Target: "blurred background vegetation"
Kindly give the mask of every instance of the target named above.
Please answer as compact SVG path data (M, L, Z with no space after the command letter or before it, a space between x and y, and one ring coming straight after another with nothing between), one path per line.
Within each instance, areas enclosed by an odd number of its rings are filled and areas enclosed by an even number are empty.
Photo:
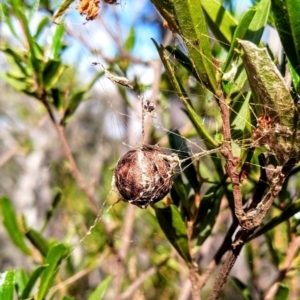
M113 5L101 1L98 17L91 21L86 21L86 15L81 16L76 8L78 1L63 1L69 8L61 7L62 1L30 1L8 0L1 3L0 44L1 84L0 107L0 178L1 243L0 262L1 280L0 299L198 299L191 281L196 280L203 299L208 299L223 255L227 250L238 224L235 217L231 185L224 171L225 159L219 154L206 155L199 160L192 153L205 153L222 145L222 121L212 88L201 84L186 55L189 51L185 39L174 33L173 18L162 12L167 1L147 1L121 0ZM299 168L295 167L286 181L269 214L256 235L245 245L220 299L300 299L299 272ZM156 105L155 116L145 116L146 143L157 144L169 153L176 152L181 159L192 158L183 164L184 171L176 170L175 183L170 195L154 208L142 210L123 202L116 203L118 196L111 188L114 167L122 154L141 144L141 98L147 99ZM276 26L276 1L201 1L206 20L211 57L195 52L217 70L225 61L238 29L250 28L242 37L258 44L264 44L284 76L286 60ZM236 101L230 108L236 112L232 118L233 127L248 133L245 122L242 129L234 116L243 113L243 118L248 118L239 104L250 100L245 76L243 83L223 88ZM261 177L260 151L247 160L251 167L242 186L243 200L250 200ZM189 98L190 109L179 100L177 91L164 68L160 56L166 53L175 75ZM128 78L135 90L113 83L106 77L107 73ZM293 94L298 94L297 57L291 64ZM239 59L234 58L224 71L228 75ZM249 149L242 141L237 141L236 148ZM242 139L241 132L233 133L233 139ZM300 7L300 1L295 1L294 5ZM300 53L297 42L294 49Z

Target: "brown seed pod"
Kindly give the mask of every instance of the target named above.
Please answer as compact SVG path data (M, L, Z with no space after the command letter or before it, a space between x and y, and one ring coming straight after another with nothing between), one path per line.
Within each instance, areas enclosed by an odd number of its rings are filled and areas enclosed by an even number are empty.
M155 146L147 145L142 145L141 147L128 151L118 162L114 172L114 183L123 200L144 209L149 205L156 203L167 195L171 188L173 183L173 179L172 177L174 168L179 164L179 160L177 156L166 155L161 149Z

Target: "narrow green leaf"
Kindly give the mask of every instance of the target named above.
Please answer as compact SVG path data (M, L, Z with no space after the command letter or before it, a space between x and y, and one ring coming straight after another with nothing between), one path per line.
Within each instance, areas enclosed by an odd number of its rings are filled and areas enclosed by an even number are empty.
M2 21L8 26L10 31L15 38L20 41L20 34L15 30L13 22L11 16L11 14L6 3L5 4L3 0L2 2L2 5L0 5L0 14L1 21Z
M6 74L1 74L0 72L0 78L2 78L4 80L11 86L15 89L21 92L25 92L26 94L31 95L34 93L33 86L34 86L32 80L28 78L25 79L27 80L22 80L11 77L8 73ZM27 82L30 80L32 82Z
M100 73L96 74L89 84L71 94L70 98L68 100L68 104L65 111L64 115L61 121L61 124L67 124L67 123L72 116L73 115L80 104L82 102L87 98L86 94L92 87L98 79L99 78L103 75L103 72L98 72Z
M290 218L300 211L300 199L298 199L277 216L272 218L268 223L264 225L256 231L255 232L251 237L250 239L253 239L265 233L274 228L283 222L287 221Z
M173 205L163 208L155 208L156 216L161 228L170 242L187 263L191 263L192 259L190 255L188 243L188 238L187 236L185 223L183 222L179 211L177 207Z
M165 49L169 51L176 59L189 73L193 75L196 80L198 80L201 84L201 80L198 75L194 65L193 65L191 61L181 50L174 46L167 46Z
M202 245L207 238L211 233L217 217L220 207L221 199L223 195L220 190L217 190L215 186L212 186L202 198L199 207L197 216L194 222L193 236L197 237L197 245Z
M112 276L107 276L97 287L89 297L88 300L96 300L103 299L104 296L113 278Z
M134 27L131 27L130 32L129 30L129 34L124 44L124 48L129 52L133 49L135 42L135 32Z
M64 0L55 12L52 18L52 22L59 24L60 22L61 17L66 13L69 7L75 0Z
M273 300L288 300L289 291L289 287L286 285L282 283L278 283L278 288L275 296Z
M5 197L1 197L3 198L0 198L0 210L2 214L2 218L3 224L7 231L14 244L22 251L26 254L30 256L31 252L27 246L24 240L24 234L21 230L18 223L16 214L14 209L9 199Z
M199 0L194 1L186 0L173 0L174 8L178 22L179 22L180 33L188 49L190 59L194 65L202 84L212 92L213 94L218 95L218 90L215 67L214 67L209 37L205 20L201 5L201 1Z
M37 300L42 300L46 295L49 289L52 285L54 279L59 269L59 265L60 265L62 259L66 256L68 252L68 248L63 244L56 244L50 249L46 258L46 262L48 265L42 274L38 292Z
M51 49L50 57L54 59L59 60L63 45L63 38L65 30L64 26L63 25L59 25L57 26L52 38Z
M61 75L65 68L65 67L60 60L55 60L49 59L45 65L42 76L45 90L48 90L52 88L59 79Z
M28 280L26 285L22 291L21 296L20 294L20 299L28 299L30 296L30 294L37 281L41 275L44 270L49 266L47 265L40 265L42 266L38 266L31 274L29 279Z
M43 59L43 55L41 47L37 44L36 40L32 37L30 31L27 17L25 15L21 4L21 6L17 8L17 14L22 24L23 29L29 46L30 52L30 58L32 66L35 71L35 73L38 83L41 83L42 79L41 74L43 67L44 64Z
M252 18L251 13L245 15L245 19L241 20L243 22L239 30L236 34L242 35L241 39L250 41L257 45L260 41L265 27L267 23L270 11L270 0L261 0L258 5L253 7L255 13ZM229 60L226 62L225 73L222 78L225 79L224 76L230 77L230 73L232 72L235 79L233 84L229 84L225 89L226 94L229 95L240 92L244 86L247 80L247 77L245 72L244 67L241 61L235 61ZM236 44L235 44L233 49L230 51L234 51ZM236 38L240 38L237 36L234 37L236 43ZM247 24L251 18L249 26Z
M179 206L180 204L188 210L189 206L189 201L188 197L189 193L188 185L184 184L184 183L181 176L176 176L174 179L172 188L171 193L171 195L173 202L174 205Z
M297 72L288 60L288 65L292 80L293 84L294 87L297 94L299 95L300 93L300 77Z
M62 191L59 187L55 187L53 190L53 194L54 194L51 205L47 211L46 214L45 222L44 223L41 232L45 229L54 212L56 208L60 202L62 197Z
M256 11L256 12L249 26L246 34L244 38L246 40L250 41L255 44L259 43L266 25L268 20L271 6L271 4L270 0L261 0L258 4L258 5L253 7Z
M48 252L49 248L49 246L47 240L45 240L39 232L33 229L29 229L26 233L26 236L28 239L43 256L46 256Z
M37 27L36 31L34 35L34 38L37 39L40 35L46 26L47 26L49 22L49 18L48 16L43 18L42 19L39 23Z
M20 268L22 269L18 269L15 273L15 284L17 293L19 298L20 298L21 294L28 282L28 277L24 269Z
M208 24L214 35L220 42L223 47L228 50L233 40L233 35L237 27L237 21L233 17L222 5L219 1L215 0L201 0L201 4L203 9L205 13Z
M238 94L235 100L234 98L232 109L231 118L230 122L231 126L232 144L233 152L234 157L240 157L240 163L242 166L247 155L248 149L249 148L245 146L252 133L251 116L249 107L251 96L251 92L248 92L246 96ZM236 140L242 141L242 145L237 145Z
M226 60L223 67L223 73L227 72L231 71L230 70L233 66L234 62L233 58L237 55L235 49L238 45L237 39L244 39L245 34L246 34L251 23L256 12L256 10L252 8L247 11L242 17L239 22L237 27L234 33L228 54L226 58Z
M14 298L14 292L15 278L15 274L14 270L9 270L3 273L0 273L0 299L7 300L13 300Z
M67 124L69 120L73 115L77 109L81 102L85 100L85 97L86 93L88 90L87 88L83 88L73 93L68 100L68 105L64 113L63 117L61 121L61 124Z
M299 17L300 5L300 0L272 0L272 10L274 15L275 23L277 29L284 49L287 56L291 64L296 72L300 77L300 72L299 68L300 62L300 21Z

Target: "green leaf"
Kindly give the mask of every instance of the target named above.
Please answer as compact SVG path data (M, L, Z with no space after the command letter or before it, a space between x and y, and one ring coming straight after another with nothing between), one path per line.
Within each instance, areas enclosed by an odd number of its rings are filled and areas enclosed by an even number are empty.
M206 16L207 22L214 35L221 43L222 47L228 50L233 40L233 35L237 27L237 21L233 17L222 5L219 1L215 0L201 0L201 4Z
M96 300L103 299L106 292L113 278L112 276L107 276L97 287L89 297L88 300Z
M50 57L59 60L63 45L63 38L65 30L63 25L59 25L57 26L52 38L51 49Z
M256 12L249 26L246 34L244 38L246 40L250 41L255 44L259 43L266 25L269 17L270 10L271 4L270 0L261 0L258 4L258 5L253 7L256 11Z
M77 109L81 102L85 100L86 93L88 90L87 88L83 88L79 90L78 90L72 94L68 100L68 105L65 111L62 119L60 123L64 125L67 124L69 120L73 115Z
M278 287L275 297L274 296L273 300L286 300L288 299L289 291L289 287L286 285L282 283L278 283Z
M156 213L157 219L159 223L161 228L165 234L168 239L177 251L183 258L186 262L191 263L192 259L190 255L188 243L188 238L187 236L185 223L183 222L179 211L177 207L173 205L163 208L154 208Z
M299 68L300 62L300 21L299 17L300 5L300 0L272 0L272 10L274 15L275 23L277 29L284 49L287 56L291 64L296 72L300 77L300 72Z
M38 292L37 300L41 300L45 297L48 292L49 289L52 285L54 279L59 269L59 266L63 258L65 258L68 252L68 248L63 244L56 244L50 249L46 258L46 264L48 264L41 277L41 279Z
M167 46L165 49L169 51L176 59L189 73L193 75L195 79L199 81L201 84L201 80L199 77L195 68L195 67L191 61L181 50L174 46Z
M14 25L12 21L10 10L8 8L7 4L3 1L2 0L0 7L0 20L4 22L8 27L10 31L15 38L20 41L21 40L20 35L16 30L15 31Z
M197 237L197 245L202 245L207 238L211 233L216 220L218 214L223 193L214 186L213 185L206 193L202 198L198 210L197 216L194 222L193 236Z
M1 47L0 50L4 52L6 55L11 57L16 65L17 65L20 71L21 72L25 75L28 75L28 73L24 65L24 62L26 65L27 61L27 54L17 49L14 49L10 47ZM11 66L11 63L10 64Z
M0 273L0 299L7 300L13 300L14 298L14 293L15 277L15 273L13 270L9 270L3 273Z
M39 23L38 25L35 33L34 36L35 39L39 38L40 35L46 26L48 25L49 21L49 17L44 17Z
M45 90L48 90L52 88L59 79L61 75L65 68L65 67L60 60L55 60L49 59L46 64L44 68L42 76L43 78L43 82Z
M251 12L247 13L241 21L243 23L238 27L239 31L234 34L237 35L233 38L235 39L234 44L232 47L230 55L233 55L232 51L234 51L236 44L236 39L239 38L253 42L255 44L259 43L268 20L270 9L270 0L261 0L258 5L253 7L255 13L253 17ZM234 74L235 79L233 84L229 84L229 86L225 88L226 95L230 95L234 93L239 93L244 86L247 80L247 77L245 72L244 67L241 61L234 62L230 56L227 62L226 60L224 72L223 79L225 74L228 76L226 73L230 72L230 68L234 68L232 70ZM251 18L251 21L249 25L248 24Z
M29 229L26 233L26 236L28 239L43 256L46 256L48 252L49 248L49 246L47 240L44 239L40 233L33 229Z
M229 72L232 67L233 67L234 61L233 59L236 55L235 47L236 49L238 45L237 39L244 39L245 36L256 12L257 11L252 8L247 11L242 17L239 22L237 27L234 33L228 54L226 58L226 60L223 67L223 73L228 72ZM222 77L224 78L225 73Z
M30 256L31 252L27 246L24 240L24 234L20 228L18 223L16 214L12 205L9 199L5 197L1 197L3 198L0 198L0 210L2 214L2 218L3 224L7 231L14 244L22 251L26 254Z
M205 20L201 5L201 1L199 0L194 1L186 0L173 0L174 9L179 25L181 35L188 49L189 57L194 65L202 84L212 92L213 94L218 96L218 90L215 68L213 62L209 37Z
M53 190L53 194L54 194L51 205L47 211L46 213L46 217L42 228L41 232L44 231L56 208L60 202L62 197L62 191L59 187L55 187Z
M246 96L239 94L237 96L233 101L233 103L230 123L231 125L232 145L233 153L234 157L239 157L240 159L239 163L242 167L248 152L248 148L246 144L252 133L251 116L249 107L251 96L251 92L248 92ZM236 140L242 141L242 145L237 145Z
M80 104L80 103L86 99L86 93L91 89L94 84L98 79L100 77L103 75L103 72L98 72L100 73L96 74L89 84L71 94L70 98L68 100L68 104L60 124L67 124L67 123L72 116L73 115Z
M28 277L25 271L21 268L15 272L15 284L18 295L19 299L21 295L21 294L28 282Z
M248 41L238 40L243 50L244 54L242 57L247 74L251 89L260 105L256 106L262 110L257 110L257 115L263 114L269 116L273 121L286 126L292 131L294 130L294 123L295 109L293 100L291 97L289 90L285 84L284 80L269 55L266 48L259 48L254 44Z
M179 206L181 202L181 204L188 210L189 206L188 189L188 185L184 184L184 183L181 176L176 176L174 179L172 188L171 193L171 195L173 202L174 205Z
M52 21L57 24L61 23L60 22L61 17L67 12L69 7L75 0L64 0L55 12L52 18Z
M129 52L133 49L135 42L135 32L134 27L131 27L130 32L129 30L129 34L124 44L124 48Z
M21 296L20 294L20 299L28 299L30 296L30 294L37 281L41 275L44 270L49 266L47 265L42 265L40 266L39 266L33 271L28 280L26 285L22 291Z
M300 199L298 199L281 212L278 216L272 218L268 223L264 225L256 231L255 232L251 237L250 240L255 238L265 233L274 228L283 222L287 221L290 218L300 211Z

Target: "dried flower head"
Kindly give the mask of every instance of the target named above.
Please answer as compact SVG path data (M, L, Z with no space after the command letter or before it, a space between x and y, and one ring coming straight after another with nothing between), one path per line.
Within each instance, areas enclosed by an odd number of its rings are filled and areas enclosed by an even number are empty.
M100 4L100 0L80 0L79 4L76 7L76 8L79 12L82 15L86 15L86 21L93 20L98 16L98 11L100 7L99 2Z
M153 204L164 198L172 188L174 168L179 164L179 160L177 156L167 155L159 148L157 146L143 145L142 146L129 151L119 160L114 172L113 182L124 201L131 203L141 208L145 208L149 205Z

